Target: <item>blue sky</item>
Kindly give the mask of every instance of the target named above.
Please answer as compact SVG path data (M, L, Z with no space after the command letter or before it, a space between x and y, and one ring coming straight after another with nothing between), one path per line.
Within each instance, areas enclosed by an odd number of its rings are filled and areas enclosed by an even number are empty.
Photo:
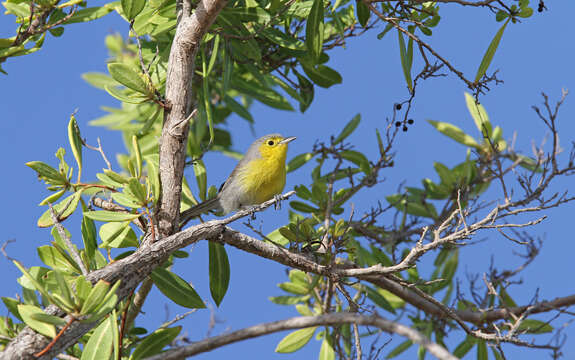
M3 225L0 230L0 241L16 239L7 249L10 255L28 266L41 264L34 249L51 241L48 230L36 228L36 220L44 210L36 205L46 194L44 187L24 163L34 159L56 164L53 154L59 146L67 147L66 126L71 113L78 108L77 118L84 137L93 145L100 136L105 150L110 156L124 149L119 133L88 126L88 121L103 115L100 105L117 106L118 102L100 90L91 87L80 78L81 74L90 71L106 71L107 50L104 45L104 35L116 32L126 34L128 27L118 16L111 15L93 23L69 26L61 38L48 38L42 50L32 55L10 60L3 67L10 75L0 77L3 120L0 124L0 150L5 170L0 181L3 191ZM310 150L316 141L328 141L357 113L362 113L362 123L349 140L360 150L376 157L375 129L384 129L394 103L406 99L408 95L401 69L396 36L389 34L381 40L376 40L375 31L360 38L350 40L346 49L338 49L330 53L330 65L342 74L343 84L327 89L316 89L316 99L306 113L276 111L256 103L251 110L256 122L253 130L238 117L229 118L235 149L243 152L256 137L273 132L299 137L290 146L288 158ZM499 77L505 81L481 99L494 125L500 125L508 141L517 132L516 149L530 155L532 143L539 144L546 134L542 123L537 119L530 105L541 103L541 91L546 92L552 100L558 99L562 88L575 90L573 63L575 46L570 29L575 3L567 1L547 2L548 12L536 13L522 24L509 24L490 70L500 69ZM430 119L455 123L473 136L479 136L465 106L463 82L451 76L425 81L419 89L411 115L416 123L398 137L394 167L384 171L385 183L355 198L356 211L366 211L374 200L396 192L400 183L417 187L425 176L436 180L433 164L436 160L450 166L465 160L465 148L439 134L425 120ZM211 335L297 315L293 307L283 307L270 302L267 297L283 294L276 284L286 280L284 266L232 249L228 249L232 272L230 287L221 307L196 312L180 323L190 339L197 340L206 337L211 314L218 320ZM528 303L538 288L540 300L573 294L573 287L563 281L572 269L572 255L575 250L570 226L575 208L575 204L568 204L544 213L550 217L533 231L542 236L544 243L540 257L521 275L525 285L513 287L510 293L519 304ZM442 21L428 43L472 79L486 48L500 25L489 11L442 6ZM496 264L509 269L520 263L511 253L518 250L515 245L491 233L485 233L480 243L462 249L458 279L466 283L466 273L485 273L493 255ZM201 359L226 359L244 353L254 359L300 359L317 357L320 343L312 340L305 349L292 355L276 354L272 352L285 332L222 348L203 355ZM174 271L192 283L204 299L209 301L207 247L204 241L190 248L191 257L178 261ZM155 290L143 310L147 313L138 323L150 329L186 310L170 303ZM575 134L575 98L572 94L560 111L559 125L563 146L567 149ZM234 166L235 161L214 153L206 156L209 183L219 185ZM0 257L0 272L3 276L1 296L14 296L20 289L15 279L21 274L7 259ZM268 233L284 223L288 205L279 211L269 210L257 217L256 224ZM288 175L286 189L310 182L310 165ZM536 350L528 351L505 346L508 358L539 359L548 355ZM98 154L85 151L86 174L93 174L104 166ZM564 348L565 359L575 356L575 329L568 324L564 333L570 336ZM3 16L0 22L0 37L12 36L15 28L12 17ZM65 223L77 240L79 236L79 218L73 217ZM572 188L573 178L554 183L555 192ZM254 235L238 222L233 227ZM398 338L389 346L388 351L404 340ZM456 344L461 336L455 336L450 344Z

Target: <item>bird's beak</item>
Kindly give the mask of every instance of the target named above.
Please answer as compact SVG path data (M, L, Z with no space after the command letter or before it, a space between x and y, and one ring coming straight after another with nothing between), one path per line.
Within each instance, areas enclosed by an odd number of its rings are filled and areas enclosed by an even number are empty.
M289 137L285 138L278 143L280 144L287 144L292 141L296 139L296 137Z

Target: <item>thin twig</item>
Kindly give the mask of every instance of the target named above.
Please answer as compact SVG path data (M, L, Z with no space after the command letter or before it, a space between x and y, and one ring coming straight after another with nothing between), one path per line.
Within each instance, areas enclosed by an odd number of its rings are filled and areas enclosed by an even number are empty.
M57 230L59 235L67 246L70 254L78 265L83 275L86 276L88 272L76 248L67 234L63 226L59 220L61 214L57 214L54 208L50 202L48 204L50 211L51 218Z

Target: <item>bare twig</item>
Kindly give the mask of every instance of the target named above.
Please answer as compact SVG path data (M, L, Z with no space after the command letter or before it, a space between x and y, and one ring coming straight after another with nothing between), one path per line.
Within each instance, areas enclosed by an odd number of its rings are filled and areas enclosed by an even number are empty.
M62 224L60 223L59 218L62 214L57 214L51 203L48 203L50 211L51 218L57 230L59 235L62 239L68 248L70 254L74 260L78 265L81 271L84 276L88 274L88 271L85 266L76 248L67 234Z
M444 348L437 344L432 342L416 330L405 326L382 318L376 315L368 316L350 313L335 313L318 316L299 317L268 323L257 325L233 332L229 334L217 336L205 339L192 344L168 350L159 355L146 358L146 360L166 360L179 359L212 350L228 344L285 330L304 328L323 325L328 326L335 326L347 323L374 326L385 332L398 334L405 337L422 346L433 355L439 359L457 360L457 358L451 354Z

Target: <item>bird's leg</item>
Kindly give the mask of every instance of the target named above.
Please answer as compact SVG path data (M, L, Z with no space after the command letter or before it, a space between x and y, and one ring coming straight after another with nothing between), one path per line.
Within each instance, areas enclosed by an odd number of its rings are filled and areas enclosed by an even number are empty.
M274 201L275 199L274 208L276 210L280 210L281 208L281 204L282 198L281 194L277 194L275 195L274 196Z

